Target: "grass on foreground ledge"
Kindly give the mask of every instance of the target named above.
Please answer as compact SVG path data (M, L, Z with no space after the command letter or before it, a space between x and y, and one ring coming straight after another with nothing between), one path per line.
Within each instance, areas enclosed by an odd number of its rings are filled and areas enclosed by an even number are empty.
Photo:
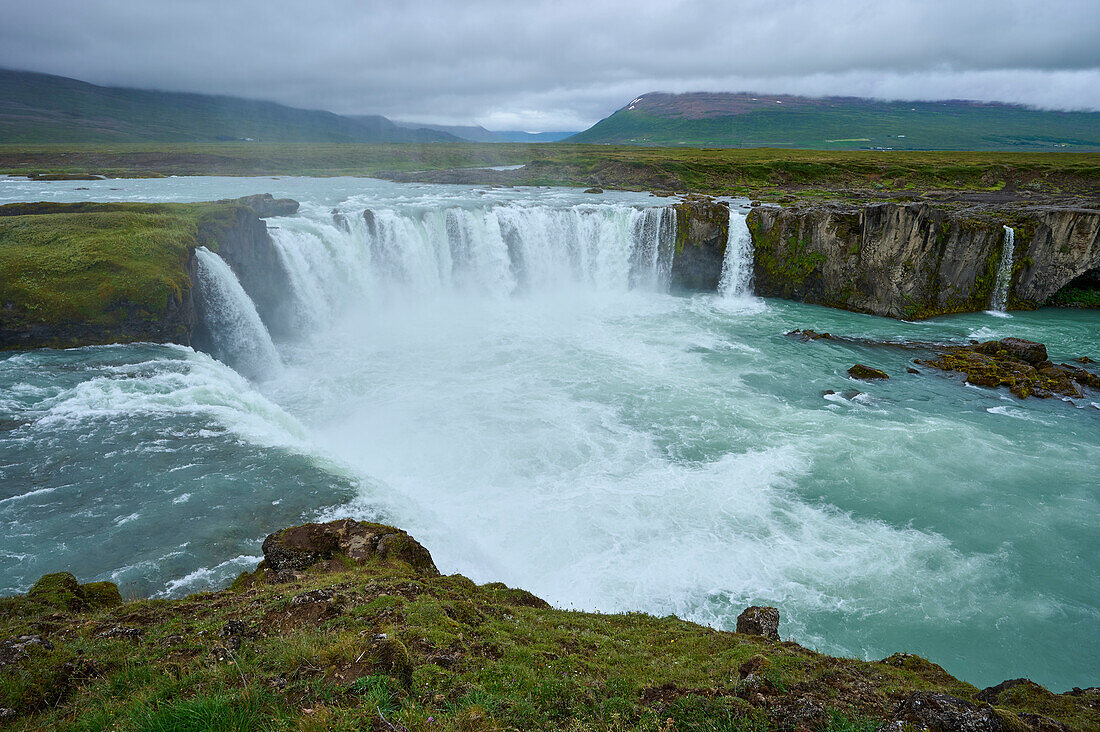
M13 730L504 730L824 730L828 732L871 732L891 716L898 700L917 690L938 691L973 702L978 690L919 657L899 654L878 663L828 657L787 642L711 629L671 617L658 618L640 614L606 615L553 609L525 591L417 570L401 561L372 559L361 564L340 556L276 583L266 569L241 576L231 589L174 600L141 600L124 604L111 583L77 586L70 576L48 575L26 596L0 600L0 639L36 634L52 643L27 645L23 658L0 668L0 706L12 710L7 722ZM1000 691L992 716L1005 730L1064 729L1028 726L1044 714L1045 724L1080 730L1100 728L1100 712L1085 698L1051 693L1032 683Z

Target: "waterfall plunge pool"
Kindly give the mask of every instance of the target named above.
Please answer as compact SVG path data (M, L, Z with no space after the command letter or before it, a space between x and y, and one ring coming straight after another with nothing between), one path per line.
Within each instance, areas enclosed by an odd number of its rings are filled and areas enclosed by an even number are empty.
M1056 689L1095 685L1100 606L1098 500L1100 410L959 385L943 375L906 373L909 354L784 337L800 326L860 337L929 340L1017 336L1046 342L1054 360L1100 353L1100 328L1090 312L1044 310L1003 319L981 313L909 323L752 296L728 281L721 295L668 293L668 202L642 194L393 184L361 179L175 179L58 183L0 180L0 200L207 200L264 192L302 201L300 215L268 221L291 276L298 334L266 346L258 336L227 338L225 360L233 364L232 342L249 342L277 365L268 371L237 370L190 348L141 344L0 354L0 584L5 592L23 591L42 573L68 569L85 581L110 578L131 594L179 595L222 584L257 561L264 534L302 520L352 515L395 523L426 544L442 570L526 588L562 607L668 613L729 629L746 604L775 604L783 613L782 635L827 652L877 659L896 651L921 653L978 686L1023 675ZM844 373L856 360L886 369L891 381L862 385ZM255 336L255 322L245 317L226 321ZM241 298L223 278L225 303Z

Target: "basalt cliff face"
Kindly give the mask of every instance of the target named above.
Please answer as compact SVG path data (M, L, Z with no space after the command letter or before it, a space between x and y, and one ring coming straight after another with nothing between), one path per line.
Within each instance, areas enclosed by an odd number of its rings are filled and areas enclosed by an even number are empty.
M719 284L729 228L729 211L728 204L717 202L707 197L691 196L675 206L677 226L676 246L671 271L671 283L675 288L697 290L716 290Z
M1100 270L1100 210L1061 207L944 209L925 203L879 203L869 205L821 204L788 208L755 205L746 217L754 244L754 292L760 296L777 297L897 318L915 319L950 313L979 311L990 308L1005 247L1006 225L1015 233L1007 300L1008 309L1028 309L1041 306L1069 284L1095 279ZM729 224L722 217L723 204L691 198L677 206L679 234L672 283L690 289L714 289L719 281Z
M826 205L792 209L757 207L747 218L754 240L756 293L900 318L919 318L948 313L979 311L990 307L1004 248L1006 224L1015 231L1007 303L1010 308L1038 308L1068 282L1100 266L1100 212L1076 209L946 211L926 204L881 203L858 208Z

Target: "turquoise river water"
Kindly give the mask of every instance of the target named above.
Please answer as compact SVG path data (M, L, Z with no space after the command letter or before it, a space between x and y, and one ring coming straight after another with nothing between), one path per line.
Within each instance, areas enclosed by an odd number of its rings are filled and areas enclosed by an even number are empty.
M798 327L877 339L958 341L1013 336L1043 341L1056 361L1100 353L1100 317L1094 312L1051 310L1003 315L981 313L910 323L746 295L740 286L719 294L676 294L667 288L671 224L667 201L643 194L403 185L360 179L243 179L213 178L45 183L0 178L0 200L206 200L268 191L303 202L299 215L269 220L274 242L292 280L293 334L272 338L216 253L203 254L200 284L213 303L214 357L182 346L145 344L0 353L0 593L23 591L42 573L69 569L83 581L113 579L129 595L176 596L222 585L258 561L260 540L270 531L305 520L352 516L387 521L408 530L430 549L441 570L527 588L560 607L677 615L726 629L749 603L779 606L784 637L829 653L877 659L896 651L918 652L978 686L1025 675L1056 690L1100 684L1100 448L1100 410L1093 401L1017 400L1006 392L967 386L941 373L907 374L914 351L793 340L784 333ZM844 371L856 361L887 370L889 382L854 382Z

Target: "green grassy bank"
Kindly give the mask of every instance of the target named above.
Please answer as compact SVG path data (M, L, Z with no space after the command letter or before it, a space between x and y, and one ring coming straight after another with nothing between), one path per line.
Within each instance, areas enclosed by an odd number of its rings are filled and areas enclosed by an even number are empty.
M184 299L191 286L187 265L191 249L202 244L217 250L219 233L256 213L240 200L217 203L171 204L123 203L23 203L0 206L0 304L4 317L0 333L0 348L19 348L24 344L16 335L34 333L35 345L77 345L142 340L185 339L189 324Z
M478 585L459 575L439 576L426 551L402 533L383 540L366 560L330 550L308 567L275 571L269 560L255 573L242 575L231 589L174 600L139 600L123 603L110 583L79 586L69 575L47 575L27 595L0 601L0 638L24 638L20 653L0 643L0 657L18 657L0 668L0 701L11 729L114 730L535 730L753 730L794 729L871 732L886 720L905 719L905 706L924 692L951 695L954 704L1005 730L1099 728L1100 714L1091 695L1055 694L1029 682L983 693L927 660L901 653L877 662L823 656L793 643L711 629L672 617L658 618L640 614L605 615L553 609L529 593L496 584ZM398 531L376 525L358 524L380 532Z
M454 182L499 182L525 184L599 185L624 188L680 190L717 194L804 188L840 189L859 188L887 191L951 190L958 191L1025 191L1096 196L1100 189L1100 153L1058 153L788 150L770 149L697 149L565 144L443 144L405 145L220 143L208 144L49 145L0 145L0 173L129 176L199 175L371 175L492 166L528 164L528 169L498 176L473 176Z

